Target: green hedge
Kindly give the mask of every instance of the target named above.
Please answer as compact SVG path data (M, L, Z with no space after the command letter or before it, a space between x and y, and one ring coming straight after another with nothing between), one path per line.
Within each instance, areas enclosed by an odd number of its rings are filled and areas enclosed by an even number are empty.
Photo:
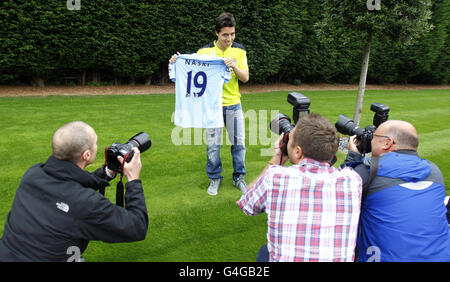
M138 83L167 83L167 62L171 55L177 51L184 53L196 52L198 48L215 40L214 18L222 12L229 11L235 15L237 22L237 40L247 48L251 78L253 83L288 82L320 82L353 83L358 80L363 48L360 43L341 41L325 43L319 41L315 25L321 18L321 1L298 0L294 1L246 1L242 0L228 1L158 0L151 1L111 0L81 0L81 10L67 10L66 1L38 0L2 0L0 4L0 84L65 84L64 77L79 76L84 83L98 83L102 82L129 84ZM449 43L448 38L450 6L447 0L434 1L432 21L435 29L412 46L392 47L377 41L373 47L368 76L368 83L449 83Z

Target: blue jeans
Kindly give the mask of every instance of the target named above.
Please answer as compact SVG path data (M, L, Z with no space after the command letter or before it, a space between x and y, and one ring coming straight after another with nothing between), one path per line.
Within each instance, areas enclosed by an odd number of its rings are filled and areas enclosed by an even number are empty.
M233 161L233 179L235 182L240 175L246 175L245 164L245 154L246 150L245 145L245 123L241 104L235 104L237 105L223 106L223 117L225 126L227 130L229 140L231 141L231 153ZM214 179L221 178L222 166L220 155L220 147L222 139L222 128L208 128L206 131L207 153L207 164L206 171L209 178Z
M269 253L267 243L260 248L260 249L257 256L256 262L269 262L270 260L270 255Z

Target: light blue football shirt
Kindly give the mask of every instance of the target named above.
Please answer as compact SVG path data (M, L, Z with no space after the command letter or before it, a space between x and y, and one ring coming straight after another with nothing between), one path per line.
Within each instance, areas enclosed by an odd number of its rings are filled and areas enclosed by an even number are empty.
M223 58L204 55L192 54L183 54L178 56L177 61L173 64L169 64L169 77L175 84L175 109L174 124L184 128L219 128L224 126L222 110L222 98L223 84L228 82L231 78L231 71L224 63Z

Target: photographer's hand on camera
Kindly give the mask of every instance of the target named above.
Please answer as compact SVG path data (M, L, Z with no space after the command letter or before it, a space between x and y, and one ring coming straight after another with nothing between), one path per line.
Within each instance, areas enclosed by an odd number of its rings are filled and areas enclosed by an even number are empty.
M134 153L133 157L130 162L127 162L126 161L124 165L123 163L124 161L123 157L119 156L117 158L120 163L123 164L123 173L127 178L128 181L139 179L140 172L142 167L142 165L140 157L140 150L135 147L131 149L135 152Z
M352 151L360 154L360 153L357 148L357 147L359 144L360 143L359 140L355 139L358 137L355 135L349 137L348 146L348 151Z

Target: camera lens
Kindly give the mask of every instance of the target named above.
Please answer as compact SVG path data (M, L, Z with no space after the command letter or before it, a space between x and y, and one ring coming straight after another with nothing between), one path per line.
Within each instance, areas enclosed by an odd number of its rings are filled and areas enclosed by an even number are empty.
M151 142L148 134L144 132L141 132L130 138L130 140L126 143L133 147L137 147L140 151L141 153L145 151L151 147Z
M286 133L291 131L293 127L291 124L291 120L287 115L280 113L271 121L270 126L271 131L279 135L283 134L281 133Z
M338 131L339 132L346 135L351 135L349 136L355 135L355 129L357 126L357 125L353 120L349 118L344 115L339 115L338 120L335 125L335 126Z

